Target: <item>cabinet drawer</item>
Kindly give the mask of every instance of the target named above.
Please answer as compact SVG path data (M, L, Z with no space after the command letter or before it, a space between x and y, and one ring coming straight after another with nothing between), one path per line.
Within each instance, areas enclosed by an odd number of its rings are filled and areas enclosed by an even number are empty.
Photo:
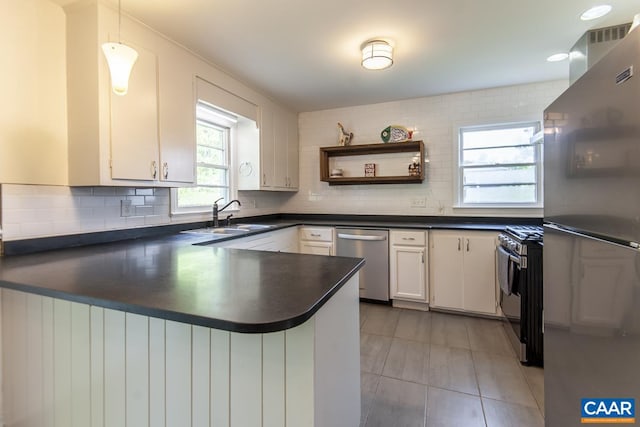
M314 241L318 241L333 242L333 228L329 228L323 227L324 228L308 227L301 227L300 230L300 239L303 240Z
M426 231L394 231L392 230L390 234L390 241L392 245L426 246Z

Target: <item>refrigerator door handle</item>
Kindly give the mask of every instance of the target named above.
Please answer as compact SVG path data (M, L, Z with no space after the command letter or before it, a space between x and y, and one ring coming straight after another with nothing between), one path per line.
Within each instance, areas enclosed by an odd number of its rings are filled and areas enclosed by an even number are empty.
M606 240L602 238L586 233L575 231L555 224L549 223L545 223L544 227L554 230L569 234L575 236L603 243L612 244L625 249L631 250L637 253L640 252L640 244L636 242L629 241L629 242L622 243L610 240Z

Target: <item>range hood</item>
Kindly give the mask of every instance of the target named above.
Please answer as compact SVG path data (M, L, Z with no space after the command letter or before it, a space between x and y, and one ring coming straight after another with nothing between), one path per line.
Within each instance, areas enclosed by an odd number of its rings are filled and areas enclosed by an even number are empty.
M601 58L619 41L624 38L631 28L631 22L619 25L590 30L585 33L574 45L571 49L569 59L569 72L570 84L572 84L594 64Z

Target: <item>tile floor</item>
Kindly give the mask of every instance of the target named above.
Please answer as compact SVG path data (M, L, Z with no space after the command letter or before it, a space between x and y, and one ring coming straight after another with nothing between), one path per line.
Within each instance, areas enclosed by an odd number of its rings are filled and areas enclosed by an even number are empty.
M515 427L544 426L543 369L521 366L499 321L459 315L399 309L380 305L360 303L361 338L361 372L362 408L361 427L385 426L470 427Z

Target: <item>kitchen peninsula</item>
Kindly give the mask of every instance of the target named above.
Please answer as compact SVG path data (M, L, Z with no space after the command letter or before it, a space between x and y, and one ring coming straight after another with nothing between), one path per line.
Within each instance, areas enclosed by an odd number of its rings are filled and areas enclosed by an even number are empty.
M0 269L5 424L32 426L120 426L124 425L211 426L291 425L298 426L355 426L360 420L359 322L358 309L358 271L365 262L359 259L227 249L211 246L193 246L205 239L201 236L179 234L169 236L1 258Z

